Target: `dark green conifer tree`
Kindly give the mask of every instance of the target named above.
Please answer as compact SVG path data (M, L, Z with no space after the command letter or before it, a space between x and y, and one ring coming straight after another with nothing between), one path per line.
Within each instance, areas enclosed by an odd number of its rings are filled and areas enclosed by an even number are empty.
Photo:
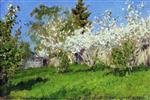
M87 6L85 6L84 1L85 0L77 0L77 4L76 4L75 8L72 9L72 15L74 20L73 21L74 26L77 30L79 28L83 28L87 25L90 25L91 23L92 22L88 20L89 17L91 13L89 12Z

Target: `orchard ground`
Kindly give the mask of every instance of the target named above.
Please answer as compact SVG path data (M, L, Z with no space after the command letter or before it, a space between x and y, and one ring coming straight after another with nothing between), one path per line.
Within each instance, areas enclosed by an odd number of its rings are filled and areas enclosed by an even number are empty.
M56 69L52 68L53 67L45 68L35 68L19 71L16 73L15 77L11 79L11 89L9 94L8 95L9 98L37 98L42 99L46 98L51 99L67 99L65 98L72 99L101 99L124 98L143 99L150 99L150 71L148 67L148 69L142 68L142 67L137 70L132 71L134 72L129 71L125 71L123 75L121 71L117 73L113 74L113 71L103 65L99 65L94 69L96 70L88 70L88 67L85 65L71 65L69 68L68 72L62 73L56 73Z

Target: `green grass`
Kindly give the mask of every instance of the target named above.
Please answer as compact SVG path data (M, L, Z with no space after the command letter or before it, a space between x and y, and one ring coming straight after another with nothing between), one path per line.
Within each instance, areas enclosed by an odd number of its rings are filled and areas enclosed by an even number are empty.
M128 75L122 76L122 77L111 74L106 75L107 70L102 70L98 69L95 71L85 71L87 70L87 66L83 65L72 65L69 72L65 73L55 73L55 69L51 68L44 68L30 69L22 71L17 72L16 76L11 80L12 86L16 86L16 88L18 84L30 85L30 88L24 88L20 89L20 88L15 89L13 88L10 93L9 96L16 98L20 98L24 97L29 98L35 98L33 97L40 98L71 98L82 99L89 98L87 99L97 98L114 97L112 98L129 97L144 97L144 99L146 99L150 98L150 70L147 71L143 70L134 72ZM42 80L46 79L46 81L34 81L34 84L29 84L29 81L37 79L37 78L44 79Z

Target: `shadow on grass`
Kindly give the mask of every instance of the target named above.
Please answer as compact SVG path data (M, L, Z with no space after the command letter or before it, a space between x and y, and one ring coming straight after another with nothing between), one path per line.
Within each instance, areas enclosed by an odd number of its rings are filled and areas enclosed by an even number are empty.
M74 64L72 68L68 69L71 70L69 71L74 73L83 72L93 72L102 70L103 71L106 67L106 65L102 64L96 64L96 65L92 67L93 66L89 67L88 65L84 64Z
M94 71L94 69L87 68L85 69L79 69L75 71L74 72L74 73L81 72L87 72Z
M5 86L1 94L0 94L2 97L5 96L7 97L10 93L12 91L25 90L31 90L33 85L38 84L36 83L41 83L41 82L45 83L48 79L44 79L40 77L37 77L37 78L29 80L26 82L21 82L14 86L15 85L8 86L10 87L6 86Z
M104 74L107 75L113 74L113 75L122 77L132 73L143 71L147 71L150 70L150 67L149 67L143 66L145 67L133 67L132 69L130 68L123 68L125 69L117 68L110 68L106 70L108 71Z
M146 66L142 64L136 67L132 67L132 69L128 67L122 68L112 68L109 66L102 63L98 63L100 64L96 64L94 67L90 68L79 69L75 71L74 72L74 73L79 72L89 72L93 71L91 72L102 71L104 73L104 77L106 74L106 76L111 74L117 76L122 77L127 75L128 74L134 73L142 71L146 71L150 70L150 66Z
M54 99L58 99L56 100L61 99L65 99L63 98L71 100L69 99L77 100L81 100L79 99L85 100L80 97L86 97L90 95L91 94L91 90L90 90L87 88L82 89L84 88L80 89L78 89L75 87L71 89L66 89L65 87L61 87L59 90L49 95L49 97L53 98Z
M31 90L32 86L36 84L41 82L45 83L47 80L48 79L43 79L39 77L38 78L29 80L26 82L21 82L15 86L11 86L11 90L22 90L26 89L27 90Z
M87 65L83 65L79 66L81 65L80 64L76 64L72 67L79 67L77 68L70 68L68 72L66 72L66 73L70 72L68 73L77 73L84 72L82 73L87 72L92 72L101 71L105 74L102 75L106 76L109 75L113 75L121 77L125 76L129 74L136 73L134 72L146 71L150 70L150 67L146 66L141 64L141 65L136 67L132 67L132 69L128 67L120 68L122 67L118 68L112 68L109 66L102 63L98 63L100 64L97 64L93 67L89 68ZM86 66L87 67L83 67L83 68L80 66Z

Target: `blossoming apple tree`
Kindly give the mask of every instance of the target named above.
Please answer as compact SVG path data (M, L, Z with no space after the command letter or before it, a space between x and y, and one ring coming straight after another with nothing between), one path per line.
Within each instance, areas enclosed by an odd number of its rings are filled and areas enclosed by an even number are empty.
M71 53L73 54L77 52L81 52L81 50L83 54L82 56L84 60L84 62L88 64L89 66L93 66L96 62L97 59L101 59L101 54L106 54L111 53L112 49L117 47L121 47L122 43L128 39L134 40L136 46L135 47L135 52L137 52L133 55L138 55L139 48L141 48L141 42L144 39L148 40L148 39L150 32L150 17L145 18L143 17L142 16L140 11L144 8L143 1L140 5L136 6L132 3L128 3L127 6L126 14L125 19L127 20L127 24L122 24L117 23L117 18L113 18L112 16L112 12L108 10L104 11L103 19L96 19L96 24L98 24L100 28L97 32L92 31L95 29L88 27L81 29L83 28L76 30L73 32L68 31L68 32L58 30L59 28L60 27L64 25L61 21L61 19L54 23L48 24L51 26L47 26L46 30L50 30L53 35L45 36L41 35L42 39L41 44L52 49L52 51L56 51L56 49ZM85 33L81 35L81 31L82 33L84 29ZM67 35L70 34L72 35Z

